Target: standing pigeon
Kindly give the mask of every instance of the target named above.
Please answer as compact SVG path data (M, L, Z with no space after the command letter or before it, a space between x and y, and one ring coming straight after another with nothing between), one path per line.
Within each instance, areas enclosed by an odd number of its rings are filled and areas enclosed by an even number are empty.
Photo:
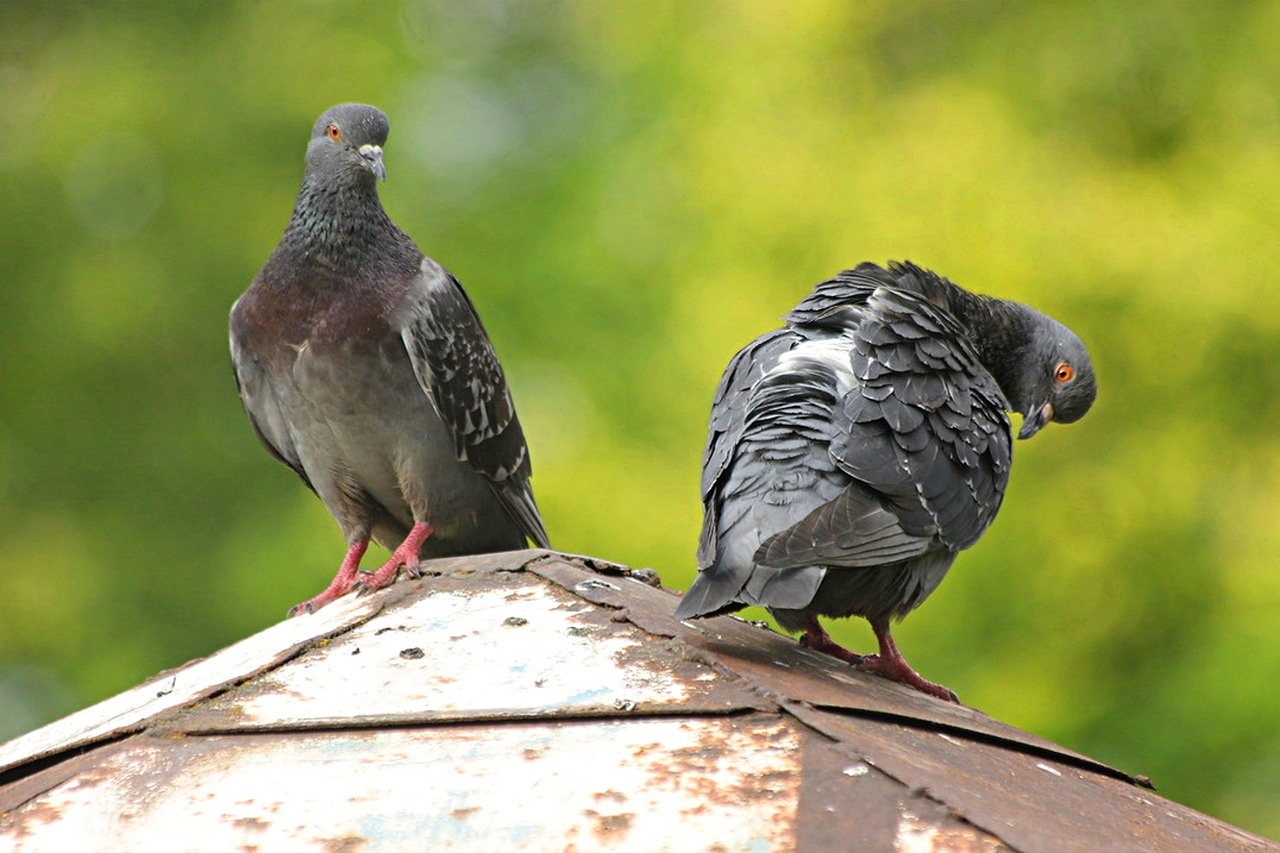
M786 327L766 334L740 351L727 368L714 398L701 479L705 514L698 555L700 572L675 612L680 619L737 611L746 605L766 606L785 630L804 633L800 643L945 700L958 701L952 691L924 679L905 662L890 634L890 623L919 606L941 581L959 551L974 545L999 510L1010 471L1012 436L1007 410L1024 414L1018 438L1029 438L1052 420L1069 424L1086 414L1096 396L1096 381L1088 352L1075 333L1025 304L970 294L946 279L910 263L890 264L888 270L866 262L820 284L786 317ZM857 616L868 619L879 642L879 654L858 655L834 643L816 618Z
M291 468L322 500L346 536L348 551L334 580L321 594L292 608L289 615L313 611L357 586L372 590L390 583L402 565L415 578L420 557L459 555L523 548L527 537L545 548L549 541L530 488L531 465L525 440L500 364L470 300L452 274L422 252L382 209L375 184L386 176L381 153L390 129L387 117L372 105L342 104L320 115L311 135L302 184L291 219L278 246L230 313L230 345L239 393L253 430L272 456ZM376 572L356 574L371 537L394 553Z

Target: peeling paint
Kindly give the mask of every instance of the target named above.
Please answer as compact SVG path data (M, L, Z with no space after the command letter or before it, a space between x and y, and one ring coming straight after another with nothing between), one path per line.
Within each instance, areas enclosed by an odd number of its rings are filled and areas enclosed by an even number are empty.
M428 562L427 576L284 623L0 748L0 768L12 767L0 789L0 850L32 852L215 850L271 851L510 850L714 850L729 853L806 850L989 851L999 849L1265 851L1276 845L1139 788L1143 781L965 707L944 703L801 649L790 639L727 617L682 624L673 618L674 596L621 567L542 551Z
M956 827L942 828L922 821L912 813L904 813L899 821L895 844L895 853L993 853L1010 849L997 840L968 827Z
M108 762L97 790L71 782L0 818L0 838L14 842L13 853L78 850L92 837L98 851L166 851L184 847L180 839L199 839L200 849L229 850L248 844L275 851L315 848L337 842L363 850L517 850L541 838L535 849L547 849L546 840L576 836L582 848L705 850L715 841L726 850L788 850L800 773L797 726L774 717L596 722L517 723L487 730L465 725L409 730L206 737L197 751L173 740L141 740ZM697 823L682 823L671 816L696 813Z
M516 588L428 594L309 653L247 689L230 693L210 703L209 714L234 707L240 725L268 727L328 720L356 720L376 715L499 716L533 714L550 707L562 712L679 706L688 699L693 686L673 676L669 666L645 667L635 661L647 651L646 637L632 626L586 621L596 611L570 611L565 605L577 601L535 580Z

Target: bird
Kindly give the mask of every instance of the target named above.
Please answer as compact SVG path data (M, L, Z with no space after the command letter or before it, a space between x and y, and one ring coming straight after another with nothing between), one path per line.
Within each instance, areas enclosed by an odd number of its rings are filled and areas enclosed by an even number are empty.
M764 334L738 352L727 366L713 399L701 481L704 517L698 550L698 573L674 613L681 620L735 612L749 605L767 608L782 629L801 635L800 644L948 702L960 701L952 690L923 678L905 662L889 626L916 608L936 589L959 552L975 544L997 515L1008 484L1013 445L1010 411L1023 416L1018 439L1029 439L1051 422L1070 423L1083 417L1096 399L1097 383L1089 352L1075 332L1026 304L972 293L931 271L905 260L882 267L868 261L820 283L785 317L785 327ZM865 617L876 636L879 652L862 656L835 643L818 619Z
M530 486L532 469L526 440L501 365L473 304L455 276L425 253L386 215L376 186L387 177L382 154L391 124L378 107L348 102L328 109L316 121L307 147L304 173L291 218L277 246L230 312L230 350L238 392L253 431L272 457L290 468L323 502L344 535L348 548L333 582L319 594L291 608L289 616L314 611L357 587L364 593L390 584L401 569L420 577L419 559L519 549L529 540L546 549L550 542ZM371 538L392 553L390 559L372 573L358 570Z

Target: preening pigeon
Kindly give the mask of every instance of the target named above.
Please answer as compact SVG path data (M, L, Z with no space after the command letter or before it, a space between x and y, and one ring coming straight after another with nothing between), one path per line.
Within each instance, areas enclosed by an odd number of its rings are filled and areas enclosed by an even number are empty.
M372 105L342 104L320 115L311 135L302 183L291 219L278 246L230 313L231 354L239 392L253 430L271 455L292 469L324 502L349 543L346 556L328 589L291 609L290 614L317 609L358 585L372 590L391 582L401 566L416 577L420 556L450 556L523 548L527 537L544 548L549 542L529 485L531 467L526 443L500 364L470 300L452 274L422 252L382 209L375 184L385 177L382 148L390 131L387 117ZM371 537L394 554L372 574L357 571Z
M800 643L945 700L958 701L951 690L923 679L907 664L891 638L890 623L919 606L941 581L959 551L974 545L999 510L1009 475L1013 437L1007 411L1024 414L1018 438L1029 438L1051 421L1070 423L1085 415L1096 397L1096 381L1088 352L1077 336L1052 318L1019 303L971 294L942 277L908 262L885 268L866 263L819 284L786 318L786 327L764 335L741 350L728 365L714 398L701 478L705 515L698 554L699 574L675 612L680 619L737 611L746 605L766 606L785 630L804 633ZM879 654L858 655L834 643L816 617L866 617L879 641Z

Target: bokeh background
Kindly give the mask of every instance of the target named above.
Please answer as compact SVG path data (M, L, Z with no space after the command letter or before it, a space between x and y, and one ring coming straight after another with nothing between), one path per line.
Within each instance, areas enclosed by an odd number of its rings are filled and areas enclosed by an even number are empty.
M739 346L772 326L818 280L863 260L914 259L973 289L1030 302L1072 326L1092 348L1102 393L1089 418L1018 445L1010 491L997 524L896 634L913 665L988 713L1157 782L1164 794L1261 833L1280 838L1280 240L1280 4L1273 2L971 2L427 0L385 3L100 0L0 5L0 737L13 736L265 627L328 581L342 554L341 538L319 502L257 446L239 408L227 359L226 313L276 242L289 215L313 119L334 102L378 103L393 119L383 199L392 216L469 287L507 368L534 455L536 492L557 547L658 569L669 587L688 586L700 518L697 479L709 400L721 370ZM836 625L839 640L869 649L865 624Z

